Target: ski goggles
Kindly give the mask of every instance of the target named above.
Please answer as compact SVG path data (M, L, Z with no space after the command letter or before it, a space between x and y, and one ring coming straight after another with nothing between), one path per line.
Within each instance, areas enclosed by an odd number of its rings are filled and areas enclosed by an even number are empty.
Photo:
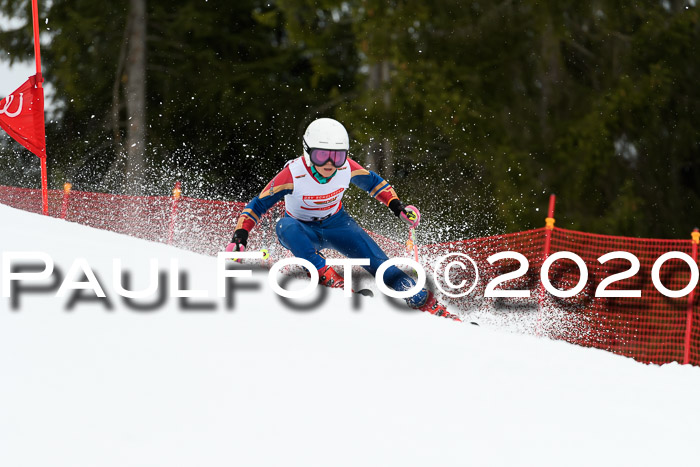
M305 151L309 154L311 162L317 166L324 166L329 160L337 168L343 167L347 159L347 150L334 150L314 148L309 147L305 140L303 142Z
M313 149L306 150L309 154L312 163L317 166L324 166L329 160L337 168L343 167L347 159L347 150L341 150Z

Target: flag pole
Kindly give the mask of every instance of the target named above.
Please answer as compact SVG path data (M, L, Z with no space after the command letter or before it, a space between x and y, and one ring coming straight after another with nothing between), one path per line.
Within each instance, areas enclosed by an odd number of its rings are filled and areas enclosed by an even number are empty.
M34 35L34 44L36 67L36 84L38 88L42 88L42 84L43 80L41 70L41 63L40 48L39 33L38 10L37 0L32 0L33 29ZM46 151L41 157L40 155L41 173L42 199L42 211L44 215L48 215L48 191L47 174Z
M34 37L34 44L36 67L37 79L37 83L38 87L42 87L41 70L41 64L40 47L39 36L38 13L38 9L37 0L32 0L33 27Z

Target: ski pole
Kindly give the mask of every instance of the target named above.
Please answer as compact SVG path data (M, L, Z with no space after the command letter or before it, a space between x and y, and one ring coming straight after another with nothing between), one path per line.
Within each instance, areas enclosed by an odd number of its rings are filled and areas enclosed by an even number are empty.
M415 261L418 262L418 248L416 235L415 228L418 224L420 220L420 213L415 206L406 206L406 214L401 215L409 224L409 238L407 242L407 248L409 252L413 251Z
M412 247L414 255L414 259L417 263L418 261L418 248L416 238L415 228L410 226L409 231L409 237L408 244ZM410 252L410 247L409 250Z
M270 257L269 250L265 248L264 248L260 250L257 250L264 254L262 259L264 260L264 261L269 259ZM242 263L242 259L240 258L236 258L238 259L230 259L233 261L238 263ZM245 251L245 247L241 245L239 250L237 250L241 252ZM230 252L234 250L228 250L228 249L225 251Z

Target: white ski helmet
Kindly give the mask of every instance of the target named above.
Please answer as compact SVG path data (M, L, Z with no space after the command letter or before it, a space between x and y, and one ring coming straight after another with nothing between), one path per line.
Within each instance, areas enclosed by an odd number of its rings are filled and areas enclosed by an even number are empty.
M308 166L311 166L310 149L324 149L336 151L349 151L349 136L344 126L339 122L330 118L320 118L310 123L303 136L303 147L305 160Z

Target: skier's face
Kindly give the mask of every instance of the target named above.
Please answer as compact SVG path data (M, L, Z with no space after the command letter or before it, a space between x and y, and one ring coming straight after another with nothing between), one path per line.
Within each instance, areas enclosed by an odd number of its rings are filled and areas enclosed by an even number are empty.
M333 175L337 169L330 160L325 164L321 166L315 165L316 169L322 176L327 178Z

